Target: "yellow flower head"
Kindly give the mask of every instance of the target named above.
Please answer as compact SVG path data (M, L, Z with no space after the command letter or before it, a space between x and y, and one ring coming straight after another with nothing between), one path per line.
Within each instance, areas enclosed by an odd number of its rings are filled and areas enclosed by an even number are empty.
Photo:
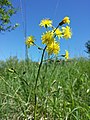
M30 36L26 39L25 43L29 48L31 44L32 46L34 43L34 39L35 41L34 36Z
M67 24L65 23L70 24L69 16L68 18L67 16L62 20L64 24Z
M46 49L49 55L50 54L58 54L60 50L60 48L59 44L55 41L50 44L48 44L47 49Z
M62 30L63 36L66 40L67 39L71 38L72 34L71 30L69 26L65 26L67 27L62 27Z
M56 36L60 39L62 37L62 33L58 27L55 31Z
M53 32L49 31L45 33L44 32L41 38L42 42L42 43L47 45L53 42L54 41Z
M69 53L66 49L65 51L65 59L67 60L69 57Z
M52 27L52 20L48 19L43 19L42 21L41 19L40 25L39 23L40 27L47 27L45 28L50 27Z

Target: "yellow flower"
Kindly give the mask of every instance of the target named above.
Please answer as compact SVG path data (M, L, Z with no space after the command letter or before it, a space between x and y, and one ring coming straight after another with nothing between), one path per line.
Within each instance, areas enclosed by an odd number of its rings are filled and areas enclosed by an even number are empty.
M42 21L41 19L40 25L39 23L40 27L47 27L45 28L50 27L52 27L52 20L48 19L43 19Z
M62 30L63 36L66 40L67 39L71 38L72 34L71 30L69 26L65 26L67 27L62 27L63 32Z
M49 55L50 54L58 54L60 50L60 48L59 44L55 41L50 44L48 44L47 49L46 49Z
M68 59L69 57L69 53L66 49L65 51L65 59Z
M62 33L58 27L55 31L56 36L60 39L62 37Z
M65 23L70 24L69 16L68 18L67 16L62 20L64 24L67 24Z
M47 44L45 45L52 43L54 41L53 32L49 31L45 33L44 32L41 38L43 44Z
M32 46L34 43L34 39L35 41L34 36L30 36L26 39L25 43L29 48L31 44Z

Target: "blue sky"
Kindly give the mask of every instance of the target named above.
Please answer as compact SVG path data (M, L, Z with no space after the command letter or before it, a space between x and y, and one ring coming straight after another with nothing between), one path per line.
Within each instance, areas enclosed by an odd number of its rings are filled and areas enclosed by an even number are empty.
M44 18L50 18L52 21L53 19L53 25L56 27L61 20L66 16L69 16L71 21L70 26L72 29L72 34L73 32L72 38L67 41L68 40L61 39L61 49L60 54L62 54L66 51L64 50L69 50L71 58L76 57L82 56L87 57L87 54L83 51L87 48L85 48L85 43L89 40L90 40L90 0L48 0L21 0L22 2L22 14L20 10L21 5L20 4L20 0L12 0L13 5L17 8L19 8L17 14L12 17L12 24L17 23L21 24L20 25L17 29L11 32L0 33L0 60L4 60L8 58L10 57L8 56L16 56L20 59L24 59L25 57L24 33L23 24L24 26L23 21L26 15L26 34L27 36L31 35L35 36L36 40L36 43L40 46L42 46L41 39L41 35L44 29L43 27L42 30L39 26L40 21ZM33 60L35 61L40 60L41 52L34 46L29 49L29 57ZM26 13L25 10L25 5L26 7ZM23 13L23 18L22 16Z

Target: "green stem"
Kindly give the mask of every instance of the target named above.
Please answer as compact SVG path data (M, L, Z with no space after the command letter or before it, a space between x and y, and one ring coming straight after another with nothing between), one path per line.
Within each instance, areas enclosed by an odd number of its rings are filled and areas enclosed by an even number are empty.
M43 50L43 48L39 47L37 44L33 43L39 50Z
M36 116L37 108L37 82L39 77L40 71L42 64L44 56L45 51L47 47L46 45L44 49L43 50L43 51L40 64L39 66L37 75L35 85L35 101L34 114L34 120L36 120Z
M57 26L53 32L54 33L59 27L60 26L64 24L62 20Z
M59 23L58 25L53 32L54 33L59 27Z

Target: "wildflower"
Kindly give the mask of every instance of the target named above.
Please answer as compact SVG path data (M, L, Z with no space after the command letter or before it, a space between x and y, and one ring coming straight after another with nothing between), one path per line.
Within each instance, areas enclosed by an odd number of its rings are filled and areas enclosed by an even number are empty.
M56 36L60 39L61 36L62 38L62 33L58 27L55 31Z
M65 23L70 24L69 16L68 18L67 16L62 20L64 24L67 24Z
M29 47L31 46L29 45L34 45L34 39L35 41L34 36L30 36L26 39L25 44Z
M69 57L69 53L66 49L65 54L65 59L67 60Z
M54 41L53 32L49 31L45 33L44 32L41 38L42 39L42 43L47 45L48 44L52 43Z
M58 54L60 49L60 48L59 44L55 41L50 44L48 44L47 49L46 49L49 54L54 54L52 53L57 54Z
M48 27L52 27L52 20L48 19L43 19L40 23L40 25L39 23L40 27L44 27L47 28Z
M63 36L66 40L67 39L71 38L72 34L71 30L69 26L65 26L67 27L62 27L63 32L62 30Z

